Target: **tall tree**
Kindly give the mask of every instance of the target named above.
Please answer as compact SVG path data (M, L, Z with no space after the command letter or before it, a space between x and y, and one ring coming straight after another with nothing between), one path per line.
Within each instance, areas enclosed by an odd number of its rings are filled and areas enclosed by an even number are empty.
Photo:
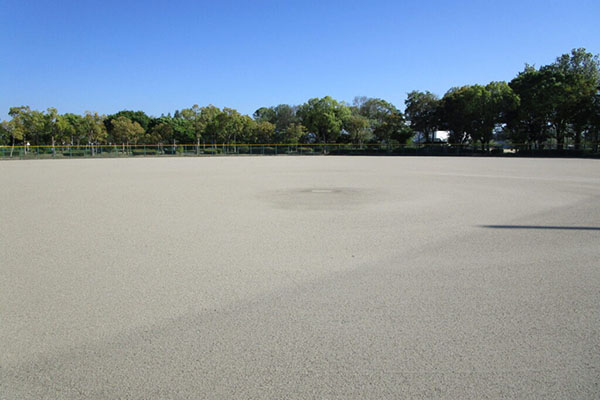
M592 145L592 148L595 153L598 153L600 140L600 86L597 92L594 97L590 106L590 117L588 122L587 135Z
M58 112L56 108L48 108L44 116L44 132L46 136L50 137L53 155L55 152L55 143L56 139L59 134L59 127L58 123L59 117Z
M67 115L57 115L55 124L56 132L56 137L60 142L60 143L64 144L69 141L76 132L76 129L70 121Z
M182 118L189 122L189 124L193 131L195 141L198 149L201 139L206 127L206 123L201 114L202 110L199 106L195 104L191 108L187 109L183 109L180 114Z
M212 144L216 144L220 138L220 124L218 120L219 115L222 113L220 109L212 105L208 105L210 106L202 107L198 117L203 128L203 134L206 139Z
M364 143L369 141L373 135L369 121L366 117L357 113L353 113L352 115L347 118L345 125L345 129L348 133L350 142L356 145L362 146Z
M109 116L105 119L107 123L107 129L112 120L121 116L125 117L132 121L137 122L144 130L148 130L151 122L152 118L147 115L144 111L139 111L123 110Z
M11 152L10 156L12 157L12 153L17 140L21 140L23 135L23 128L16 123L18 122L13 119L9 121L2 121L0 125L0 135L2 138L1 143L6 144L11 144Z
M493 132L497 125L506 121L505 116L510 112L515 109L518 103L518 98L505 82L493 82L485 86L475 85L467 86L467 96L468 102L466 103L465 116L468 122L468 131L473 141L479 142L483 151L487 147L489 150L489 144L493 137Z
M71 113L67 113L62 115L62 119L67 123L69 127L65 127L65 134L69 136L69 144L73 145L75 144L79 145L84 138L85 140L86 134L84 123L84 118L80 115Z
M482 149L489 148L489 144L492 139L495 128L508 120L508 115L515 110L519 103L519 98L505 82L493 82L485 86L479 85L469 85L449 91L442 101L441 115L444 123L453 133L452 140L460 143L465 140L459 136L467 135L475 142L479 142Z
M470 124L469 105L471 101L471 91L467 85L462 87L454 87L447 91L441 101L440 116L440 126L450 132L448 139L449 143L461 145L467 143L469 138Z
M272 139L275 132L275 126L273 123L266 121L260 121L255 123L255 129L254 138L256 143L267 144L272 142Z
M315 134L320 141L324 144L334 142L338 137L342 129L344 122L351 114L348 106L341 104L329 96L322 98L313 98L299 108L298 113L304 126L311 132Z
M229 143L236 144L239 136L241 136L244 129L244 120L241 115L237 110L225 107L215 118L214 122L219 135L224 143Z
M556 74L562 78L562 88L561 93L556 105L559 118L564 116L567 120L574 135L574 140L575 148L579 150L583 133L592 116L594 98L600 85L600 59L582 48L578 49L573 49L570 54L564 54L557 58L555 62L548 67Z
M380 98L371 98L364 96L358 96L354 98L352 108L355 113L364 117L369 121L371 132L372 132L385 122L386 118L391 115L399 113L399 110L394 105Z
M188 121L182 119L181 117L176 119L168 115L163 115L158 118L153 118L149 126L148 132L145 136L146 140L152 142L148 144L158 144L173 143L176 139L176 130L175 128L180 119L184 124L188 124Z
M131 120L123 115L121 115L111 121L112 129L111 139L115 144L118 143L124 145L137 144L141 140L143 140L143 136L145 132L144 128L137 122Z
M262 122L267 121L265 122L275 123L276 121L276 115L275 111L273 107L261 107L254 112L253 115L254 120L258 122Z
M411 91L408 95L404 105L406 105L405 114L413 130L422 134L426 142L434 142L435 133L438 129L439 125L439 113L440 101L438 97L429 91L422 92L418 91Z
M1 121L0 124L0 145L5 145L9 143L12 135L12 130L8 121Z
M281 143L292 144L296 144L300 142L304 138L307 133L307 129L302 124L298 123L291 123L285 130L285 131L281 133L280 140Z
M156 143L160 144L165 143L169 143L173 141L174 133L175 132L173 128L170 123L164 122L159 122L158 124L154 125L150 132L152 138Z
M107 133L106 128L103 122L105 118L103 115L100 115L96 112L86 111L82 122L86 137L90 146L92 157L95 151L94 145L104 142L107 137Z
M31 110L29 106L21 106L19 107L11 107L9 110L9 114L13 119L17 131L21 133L21 137L26 151L29 143L27 139L30 137L34 145L40 144L40 139L44 132L45 124L45 120L43 114L40 112L35 110Z
M298 119L296 115L296 111L297 107L292 106L285 104L280 104L273 108L275 115L275 121L270 121L275 124L275 132L281 134L287 130L291 125L297 123Z
M520 96L520 105L510 124L513 135L531 141L541 142L545 138L552 136L556 141L557 148L562 150L568 138L573 138L577 149L580 145L582 136L586 130L593 115L593 104L595 95L600 84L600 70L598 57L591 54L582 49L573 49L570 54L564 54L557 58L555 62L537 69L531 66L526 66L525 70L510 82L510 87Z
M259 123L262 122L268 122L274 124L274 133L271 140L283 143L289 143L287 138L294 135L287 132L291 125L297 123L298 119L296 115L296 107L285 104L281 104L274 107L262 107L255 111L253 115L254 120Z
M376 128L374 132L375 136L382 142L389 145L394 141L398 142L400 144L405 144L414 134L414 132L406 122L404 116L400 111L386 116L383 123Z
M550 115L554 106L545 94L545 87L546 77L542 73L532 66L526 65L525 69L512 79L509 85L520 99L518 107L511 113L509 113L507 120L507 126L511 140L518 145L524 144L531 148L533 146L539 149L550 136L549 125Z

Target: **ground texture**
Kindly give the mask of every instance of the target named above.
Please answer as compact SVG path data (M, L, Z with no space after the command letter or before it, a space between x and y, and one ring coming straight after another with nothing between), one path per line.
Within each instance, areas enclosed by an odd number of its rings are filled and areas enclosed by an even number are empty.
M0 161L0 399L133 398L353 399L440 398L594 399L600 397L600 163L596 160L283 156L255 157Z

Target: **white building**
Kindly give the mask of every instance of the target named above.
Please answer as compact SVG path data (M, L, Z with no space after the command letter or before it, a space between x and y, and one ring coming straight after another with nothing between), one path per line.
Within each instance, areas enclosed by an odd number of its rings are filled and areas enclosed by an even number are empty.
M435 142L447 142L449 133L449 131L443 131L439 130L435 132L433 140Z

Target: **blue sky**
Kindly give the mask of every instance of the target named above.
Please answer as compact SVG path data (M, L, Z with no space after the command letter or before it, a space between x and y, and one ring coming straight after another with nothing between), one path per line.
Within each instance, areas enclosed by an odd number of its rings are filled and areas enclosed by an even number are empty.
M233 107L248 115L261 106L304 103L308 98L328 95L349 102L357 95L383 98L402 108L406 93L412 90L429 90L441 96L452 86L511 79L527 64L543 65L578 46L596 54L600 52L600 1L440 1L273 1L172 1L0 0L0 119L6 119L9 106L27 105L40 110L53 106L62 113L92 110L108 114L124 109L143 110L153 116L198 104Z

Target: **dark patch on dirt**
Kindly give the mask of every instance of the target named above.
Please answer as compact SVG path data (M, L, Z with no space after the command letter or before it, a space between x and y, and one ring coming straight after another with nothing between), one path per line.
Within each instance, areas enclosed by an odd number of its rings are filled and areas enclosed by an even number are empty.
M267 193L264 198L273 204L276 208L287 209L315 210L332 209L330 210L353 208L373 202L376 197L374 191L361 188L335 187L314 187L310 188L303 188L284 190L279 190Z

